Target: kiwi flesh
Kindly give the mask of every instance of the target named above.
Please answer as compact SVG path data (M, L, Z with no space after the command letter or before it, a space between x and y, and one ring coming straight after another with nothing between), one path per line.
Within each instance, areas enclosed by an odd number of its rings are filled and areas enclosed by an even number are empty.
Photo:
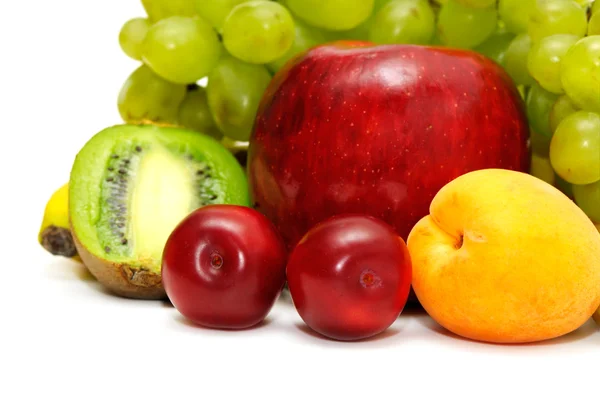
M190 130L150 125L120 125L107 128L94 136L78 153L71 171L69 190L69 205L70 227L80 257L92 274L108 289L120 296L141 299L162 299L166 297L161 278L162 251L167 238L180 221L197 208L212 204L224 204L249 205L248 188L245 173L231 152L213 138Z

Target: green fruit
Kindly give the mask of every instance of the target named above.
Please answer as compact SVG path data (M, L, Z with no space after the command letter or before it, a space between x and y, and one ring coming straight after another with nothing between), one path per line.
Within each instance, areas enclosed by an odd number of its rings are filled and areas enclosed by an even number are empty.
M193 17L197 15L196 5L193 0L141 0L144 8L150 20L154 22L173 16L182 16Z
M118 110L123 120L128 123L148 123L175 124L177 119L178 110L180 105L184 98L186 91L186 86L172 83L165 80L157 75L144 64L135 70L128 78L124 84L118 96Z
M135 18L126 22L123 26L119 34L119 41L121 48L126 55L133 59L138 60L142 60L142 45L144 40L151 25L147 18Z
M219 130L210 111L205 88L197 85L191 85L179 109L178 121L180 126L197 131L211 136L217 139L221 139L223 135Z
M453 1L449 1L443 5L438 16L437 30L442 42L449 47L470 48L475 47L484 42L487 38L493 34L497 26L497 19L498 15L495 7L481 8L473 8L462 5Z
M579 206L588 216L595 223L600 224L600 180L598 182L586 185L574 185L573 188L574 197L576 202Z
M154 24L147 33L142 46L142 59L154 72L163 78L174 83L185 84L194 83L209 74L221 55L222 47L215 31L210 25L199 18L194 18L174 16L162 20Z
M588 33L587 31L588 36L599 35L600 35L600 13L597 12L591 16L589 21L588 24Z
M429 44L435 33L435 15L433 10L427 0L393 0L386 4L375 16L369 30L369 38L373 43L382 44Z
M590 36L580 40L570 48L563 58L560 67L561 81L565 92L578 107L596 112L600 112L600 36Z
M515 35L509 32L497 31L484 42L475 48L474 50L484 55L493 60L497 63L503 66L507 50L514 39Z
M499 0L498 7L499 16L505 25L508 31L518 34L527 32L530 14L535 5L536 0Z
M545 90L537 84L534 84L531 88L528 94L526 103L527 107L527 113L531 127L538 133L542 134L548 137L552 137L553 131L550 125L550 113L554 104L557 100L558 96Z
M195 1L197 4L198 12L203 19L210 23L213 27L219 31L221 31L224 21L234 7L241 4L252 0L186 0L191 2Z
M549 117L550 127L553 134L555 132L559 124L568 116L578 111L579 110L566 95L562 95L555 102L551 109Z
M526 34L520 34L514 38L506 51L503 64L506 70L513 79L516 84L528 86L534 83L533 79L530 75L527 67L528 57L532 44L530 37Z
M538 156L547 158L549 156L549 152L551 137L546 136L538 133L532 130L530 136L530 141L532 152L538 155Z
M573 0L536 0L529 14L528 33L534 42L551 35L562 34L574 35L578 37L583 37L587 30L586 10Z
M542 87L548 91L556 94L560 94L564 93L562 86L560 75L560 68L561 60L572 45L578 41L578 36L559 34L545 37L533 45L528 57L528 70L530 74L538 83Z
M478 8L487 8L493 6L495 6L496 0L454 0L454 1L467 7Z
M600 115L591 112L579 111L566 117L559 125L553 136L550 147L550 159L557 174L572 184L581 185L591 184L600 180Z
M563 179L558 175L556 175L556 178L554 186L557 188L567 196L572 199L574 199L573 186L572 184L568 182Z
M284 55L291 47L294 40L294 21L288 10L280 4L264 0L243 3L233 9L226 19L222 31L223 43L228 52L239 59L249 63L262 64L271 62Z
M534 152L531 157L530 174L546 182L551 185L554 185L555 181L555 173L553 169L550 161L548 158L539 156L538 154Z
M95 277L108 289L121 296L144 299L156 299L166 297L161 280L161 257L165 242L176 225L192 211L205 205L216 204L249 205L247 182L244 172L232 154L216 140L193 131L170 127L122 125L108 128L95 135L81 150L76 157L71 173L69 188L69 212L74 241L84 263Z
M348 30L356 27L368 19L374 8L374 0L286 0L285 5L299 18L303 20L308 24L315 27L331 30L338 31Z
M219 128L225 136L238 141L248 141L250 136L261 98L272 77L264 66L246 63L231 56L225 56L219 62L209 77L206 91L209 105L213 116Z
M296 20L294 24L295 37L291 47L284 55L267 65L269 70L274 73L280 70L288 61L304 51L323 43L327 40L326 39L323 33L317 29L312 28Z

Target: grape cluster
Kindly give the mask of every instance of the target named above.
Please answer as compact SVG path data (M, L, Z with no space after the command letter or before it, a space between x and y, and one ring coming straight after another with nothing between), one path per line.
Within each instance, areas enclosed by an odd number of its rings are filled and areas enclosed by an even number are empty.
M133 123L147 122L182 125L216 137L239 142L248 141L260 99L272 77L293 56L313 46L337 40L364 40L379 44L420 44L472 49L492 59L505 68L515 82L524 98L531 127L531 140L533 148L531 173L558 187L573 198L595 223L600 223L600 0L210 0L141 0L148 17L132 19L124 24L119 39L123 52L143 64L128 77L119 95L118 106L123 120ZM197 83L206 78L206 85Z

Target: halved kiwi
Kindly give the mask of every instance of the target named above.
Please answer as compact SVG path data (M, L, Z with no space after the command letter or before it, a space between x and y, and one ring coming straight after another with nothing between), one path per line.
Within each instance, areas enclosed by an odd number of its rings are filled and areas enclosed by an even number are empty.
M79 152L72 168L69 189L69 209L71 230L80 256L89 270L104 286L121 296L142 299L160 299L165 297L160 274L162 253L166 240L177 224L195 209L210 204L226 204L249 205L247 182L243 170L232 154L213 138L196 132L177 128L146 125L121 125L108 128L95 135Z

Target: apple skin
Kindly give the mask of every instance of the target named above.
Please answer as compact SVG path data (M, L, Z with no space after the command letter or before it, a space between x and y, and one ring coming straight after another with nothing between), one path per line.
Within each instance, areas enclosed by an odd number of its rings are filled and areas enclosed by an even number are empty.
M254 206L274 223L291 249L313 225L332 216L347 213L367 214L388 222L404 240L418 220L428 214L429 204L439 189L458 176L477 169L500 168L527 172L530 163L529 130L523 102L513 82L500 66L473 51L409 45L376 46L363 42L339 42L314 48L293 59L274 77L261 102L249 146L248 174Z

